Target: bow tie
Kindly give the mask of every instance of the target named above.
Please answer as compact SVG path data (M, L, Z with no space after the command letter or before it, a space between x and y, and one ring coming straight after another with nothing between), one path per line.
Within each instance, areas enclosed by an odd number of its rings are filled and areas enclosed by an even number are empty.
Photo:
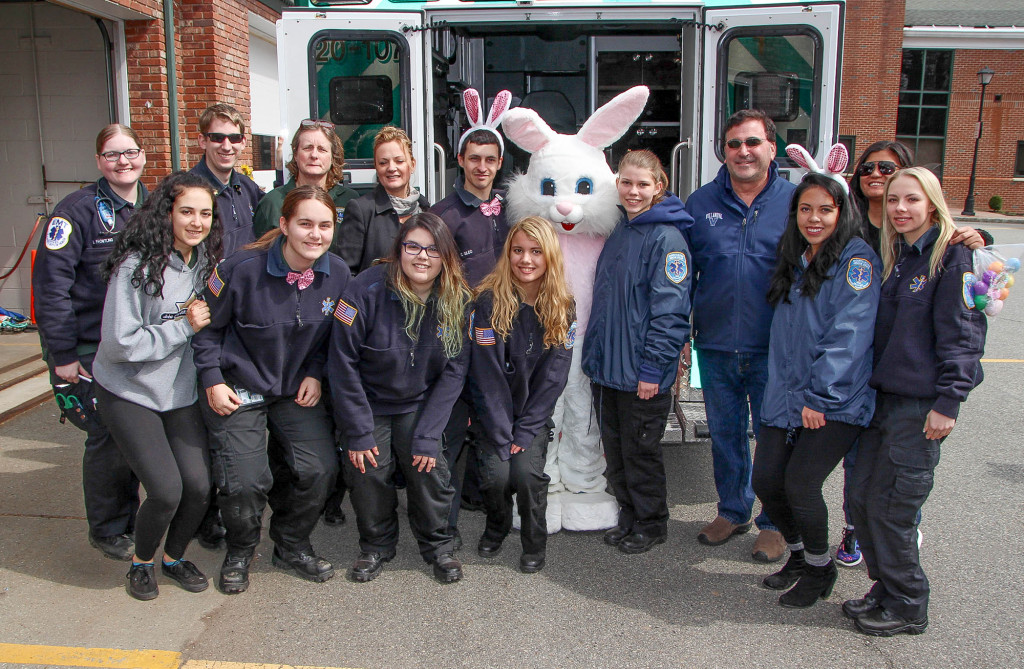
M286 276L286 280L289 285L295 284L298 281L298 289L303 290L313 283L314 277L314 273L311 267L302 272L295 272L289 271Z
M501 212L501 200L496 196L489 202L484 202L479 205L479 207L482 213L487 216L498 216Z

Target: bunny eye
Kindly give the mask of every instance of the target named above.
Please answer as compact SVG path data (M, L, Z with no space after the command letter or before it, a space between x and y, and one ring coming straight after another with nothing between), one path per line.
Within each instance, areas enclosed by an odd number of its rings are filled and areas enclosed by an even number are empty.
M593 181L589 178L584 177L578 180L576 186L576 193L584 195L590 195L593 191Z
M541 191L542 195L547 196L554 196L556 193L556 189L555 180L548 178L544 178L541 183Z

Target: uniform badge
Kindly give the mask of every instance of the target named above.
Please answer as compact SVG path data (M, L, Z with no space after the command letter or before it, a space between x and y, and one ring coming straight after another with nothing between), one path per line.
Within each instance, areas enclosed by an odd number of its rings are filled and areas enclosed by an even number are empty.
M344 217L344 208L336 207L336 224L340 225L343 221Z
M912 279L909 285L910 291L915 293L919 292L923 289L925 285L927 280L926 276L922 274L917 276Z
M972 287L976 280L976 277L973 272L964 272L963 277L962 294L965 305L968 309L976 309Z
M337 306L334 312L334 317L346 325L351 326L354 322L355 318L358 313L358 310L344 301L339 299Z
M475 339L478 345L487 346L495 345L495 335L492 328L474 328L476 334Z
M96 203L98 214L107 230L112 232L115 225L115 217L112 202L107 198L96 197Z
M61 217L53 217L50 221L47 231L45 244L47 249L52 250L58 250L66 246L69 241L72 230L72 225L69 220Z
M565 349L570 350L574 347L576 338L577 328L577 323L575 320L570 326L567 331L566 337L564 345Z
M208 279L207 285L210 291L215 297L219 297L225 285L219 274L216 267Z
M322 301L322 314L326 316L330 316L334 308L335 302L334 300L328 297Z
M475 309L470 316L469 323L469 327L467 332L467 336L471 339L473 338L473 327L475 319Z
M446 335L448 330L447 328L439 324L436 331L436 335L438 339L444 339L444 335Z
M671 252L666 255L665 271L667 276L674 284L678 284L685 280L688 274L688 269L686 255L681 252Z
M872 282L872 266L870 262L863 258L852 258L849 263L846 278L848 284L856 291L860 291L869 287Z

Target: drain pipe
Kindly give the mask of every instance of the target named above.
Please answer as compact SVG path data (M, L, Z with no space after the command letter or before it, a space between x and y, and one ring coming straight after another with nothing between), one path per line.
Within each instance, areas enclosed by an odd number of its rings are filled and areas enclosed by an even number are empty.
M108 95L108 122L112 123L116 121L116 116L114 96L114 81L112 67L112 62L114 46L105 24L102 19L96 17L95 21L100 31L106 49L105 66Z
M179 134L176 63L174 17L173 0L163 0L163 11L167 80L169 129L170 139L171 167L172 171L178 171L180 167L180 151Z

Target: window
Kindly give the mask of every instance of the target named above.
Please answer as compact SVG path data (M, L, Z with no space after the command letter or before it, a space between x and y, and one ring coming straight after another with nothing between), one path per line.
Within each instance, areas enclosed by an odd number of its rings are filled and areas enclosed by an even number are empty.
M721 41L719 49L719 70L727 78L720 86L717 151L722 158L721 136L725 121L735 111L752 108L764 110L776 122L777 132L778 159L781 164L789 164L784 151L790 142L807 147L816 145L822 71L820 33L807 26L777 28L738 28L728 32Z
M344 146L346 163L355 167L371 167L373 160L373 139L379 129L387 124L402 127L404 119L408 116L407 101L401 82L408 82L408 58L402 38L396 34L325 31L315 35L310 42L309 58L312 117L332 122Z
M1014 173L1014 178L1024 178L1024 141L1018 141L1017 146Z
M941 177L942 172L953 60L953 51L943 50L907 49L903 53L896 136L914 151L916 164L926 166Z
M846 147L848 154L848 163L845 169L845 175L852 175L854 167L856 163L857 156L855 152L856 139L856 135L839 135L838 142Z

